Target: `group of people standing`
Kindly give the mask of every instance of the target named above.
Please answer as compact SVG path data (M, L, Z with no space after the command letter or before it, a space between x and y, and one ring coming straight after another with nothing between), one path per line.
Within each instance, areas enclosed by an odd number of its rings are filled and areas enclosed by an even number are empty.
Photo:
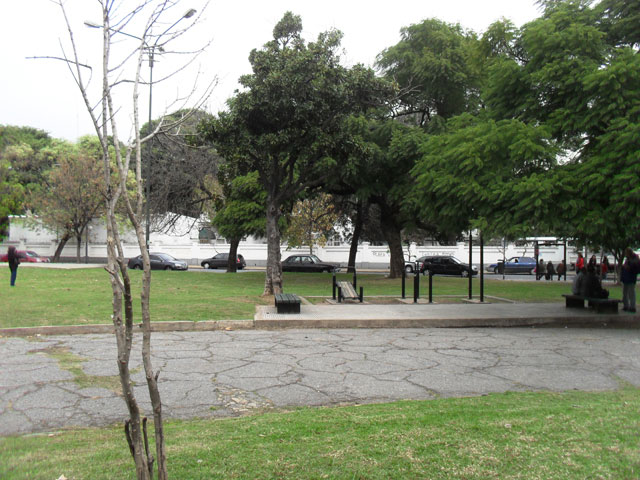
M572 286L572 294L590 298L608 298L609 293L606 289L602 288L601 281L606 278L611 266L605 256L599 267L595 255L591 257L585 268L584 259L580 253L576 265L576 274ZM636 298L635 289L637 281L637 277L640 272L640 258L635 254L631 248L627 248L624 253L624 261L621 267L621 281L623 286L622 299L624 311L636 313Z
M607 280L608 273L612 267L608 260L607 256L603 257L602 262L598 264L596 255L593 254L585 268L585 260L582 253L578 253L578 258L575 265L577 274L584 269L592 268L601 281ZM566 271L566 266L564 260L561 261L556 268L550 260L545 264L544 260L540 259L536 270L537 274L537 280L543 277L547 280L552 280L557 273L557 278L559 281Z
M559 281L566 271L566 266L563 259L558 265L556 269L551 261L549 261L545 264L544 260L541 258L538 263L536 270L536 279L540 280L539 279L543 277L547 280L552 280L557 273L557 280Z

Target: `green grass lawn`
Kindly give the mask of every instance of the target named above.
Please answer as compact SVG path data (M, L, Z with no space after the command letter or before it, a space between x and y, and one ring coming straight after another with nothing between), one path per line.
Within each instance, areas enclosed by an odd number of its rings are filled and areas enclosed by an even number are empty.
M20 268L17 285L14 289L8 286L8 269L0 269L7 277L0 289L0 297L4 307L0 311L0 328L51 325L111 324L111 293L108 275L103 269L95 268L66 270L42 268ZM220 274L197 272L154 271L152 278L152 321L248 319L253 318L256 305L270 303L270 299L261 297L264 284L264 272L245 272L238 274ZM563 282L535 282L532 276L530 281L503 281L489 278L485 280L485 295L498 297L520 302L562 302L561 294L569 292L570 286ZM284 278L284 291L305 296L331 296L331 274L303 274L285 273ZM382 275L359 275L359 284L365 288L365 296L388 295L401 296L401 279L389 279ZM452 301L449 295L467 297L468 279L435 276L433 290L436 300ZM141 271L130 271L135 289L134 295L138 295ZM421 277L421 296L427 296L427 277ZM407 296L413 296L413 285L411 277L407 283ZM612 298L621 298L620 287L612 287ZM479 295L479 280L473 279L474 296ZM349 280L353 276L340 273L339 279Z
M232 419L166 422L169 474L174 479L543 479L632 479L640 477L640 389L623 388L619 391L596 393L575 392L561 393L509 393L470 398L399 402L388 404L333 408L306 408L289 412L275 412ZM68 479L134 479L134 471L121 426L109 428L66 431L51 434L0 438L0 479L56 479L63 475Z

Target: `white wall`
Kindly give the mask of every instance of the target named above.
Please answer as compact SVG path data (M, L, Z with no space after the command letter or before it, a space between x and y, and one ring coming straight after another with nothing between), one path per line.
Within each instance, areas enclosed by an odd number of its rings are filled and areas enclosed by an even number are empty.
M198 221L186 218L176 224L175 229L169 234L152 233L150 243L151 251L168 253L193 265L199 265L201 261L216 254L229 251L229 245L222 243L200 243L198 239ZM33 250L44 256L53 256L58 243L56 233L36 225L33 220L28 220L24 217L10 217L10 237L3 242L4 250L9 245L14 245L19 249ZM421 246L413 244L405 248L405 259L412 261L422 256L433 255L452 255L466 263L469 257L468 246L462 242L454 246ZM373 246L365 242L359 245L356 263L359 268L388 268L390 260L388 246ZM258 239L251 239L241 243L237 252L243 255L248 266L265 266L267 258L267 245ZM89 235L88 257L94 261L106 260L106 232L103 224L97 221L92 224ZM350 245L314 247L314 253L324 261L346 265L348 261ZM564 252L562 246L554 247L540 246L540 258L557 264L563 258ZM130 257L140 254L135 237L131 231L123 235L125 256ZM489 265L503 258L502 248L495 246L484 246L484 264ZM509 243L506 250L506 258L517 256L534 256L533 245L518 247ZM68 243L62 253L62 258L75 259L76 246L75 239ZM281 249L282 259L294 254L308 253L308 248L289 249L285 246ZM478 266L480 259L480 245L473 244L473 263ZM577 256L573 249L567 248L567 263L573 262ZM84 237L81 247L82 262L84 260L85 248Z

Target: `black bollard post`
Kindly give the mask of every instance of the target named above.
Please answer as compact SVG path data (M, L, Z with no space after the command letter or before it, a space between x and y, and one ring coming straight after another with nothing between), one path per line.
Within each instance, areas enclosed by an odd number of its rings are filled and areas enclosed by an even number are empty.
M414 303L417 303L419 296L419 272L416 272L415 276L414 277Z
M357 278L356 269L354 265L353 278L353 284L354 290L357 290Z
M433 276L430 270L429 273L429 302L430 304L433 302L432 287L432 280Z
M361 285L359 293L359 299L360 303L363 303L363 288Z
M336 300L336 289L337 285L336 280L336 274L334 269L332 280L332 299L335 300Z
M402 299L405 299L405 288L406 274L406 270L403 269L402 276Z

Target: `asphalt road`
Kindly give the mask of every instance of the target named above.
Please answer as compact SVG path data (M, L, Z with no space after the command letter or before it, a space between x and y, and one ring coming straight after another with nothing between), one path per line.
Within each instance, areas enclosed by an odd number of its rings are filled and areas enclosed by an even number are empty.
M638 330L615 329L543 328L492 328L438 329L419 329L258 330L155 333L153 337L154 367L160 371L159 379L165 414L169 418L193 418L231 416L267 408L383 402L405 399L432 399L438 397L480 395L492 392L535 390L606 390L619 388L621 380L640 387L640 340ZM0 436L51 431L66 427L97 426L122 422L126 416L125 404L117 393L116 347L113 335L73 335L67 336L24 338L0 338ZM136 337L131 367L135 370L136 394L143 410L150 411L143 371L140 367L140 335ZM80 362L87 386L81 386L71 372L62 368L58 359L65 357Z

